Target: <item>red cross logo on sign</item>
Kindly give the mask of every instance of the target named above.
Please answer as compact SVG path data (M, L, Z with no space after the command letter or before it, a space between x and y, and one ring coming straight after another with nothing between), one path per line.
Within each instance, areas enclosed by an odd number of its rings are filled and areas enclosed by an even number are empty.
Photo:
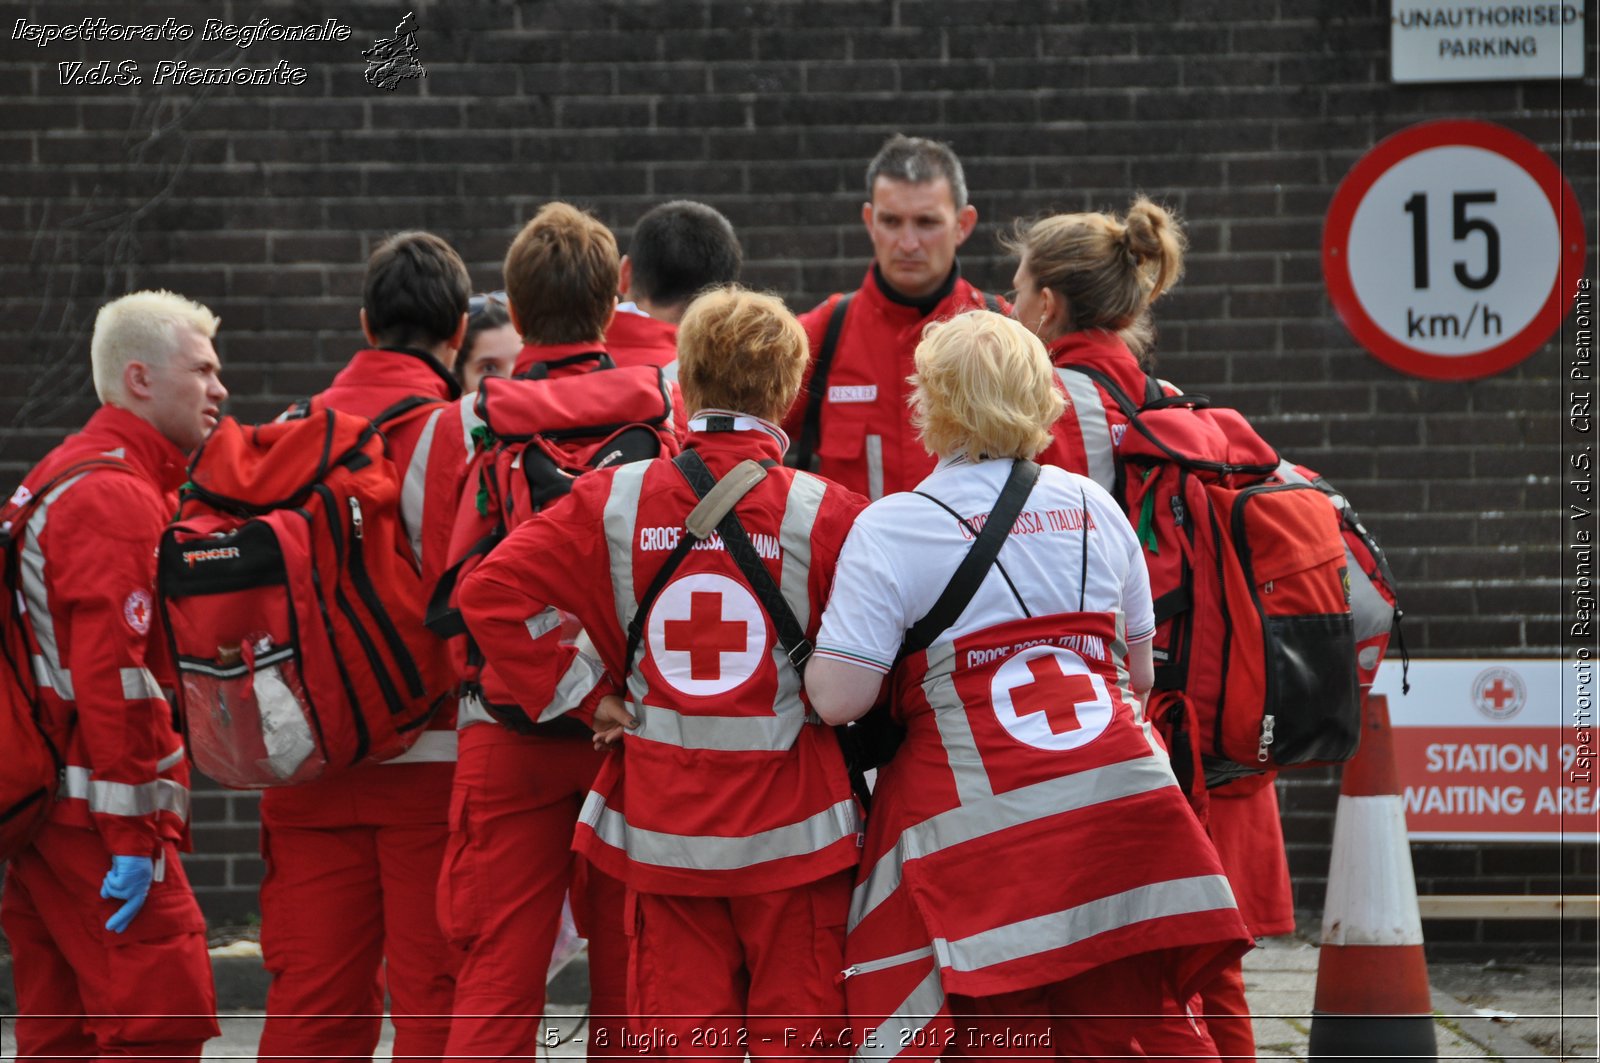
M1117 704L1105 680L1091 669L1080 655L1064 648L1038 645L1012 655L997 668L991 680L990 694L996 719L1015 740L1036 748L1061 751L1082 747L1101 735L1111 721Z
M1038 657L1026 662L1034 682L1011 690L1012 701L1019 719L1041 712L1045 714L1052 734L1062 734L1080 727L1076 709L1077 704L1095 701L1099 696L1087 675L1064 675L1054 660Z
M1472 688L1472 700L1479 712L1493 720L1509 719L1521 711L1527 700L1526 686L1520 674L1510 667L1495 666L1484 670L1475 677Z
M726 621L722 619L722 597L718 592L691 592L690 616L685 620L669 620L664 622L664 645L668 650L686 652L690 658L690 675L693 680L718 680L721 675L721 656L725 653L736 653L745 649L747 625L745 621Z
M768 649L768 627L761 608L751 592L740 582L716 573L697 573L676 578L663 590L649 614L646 631L651 660L663 680L680 693L702 697L727 693L748 681L754 675Z

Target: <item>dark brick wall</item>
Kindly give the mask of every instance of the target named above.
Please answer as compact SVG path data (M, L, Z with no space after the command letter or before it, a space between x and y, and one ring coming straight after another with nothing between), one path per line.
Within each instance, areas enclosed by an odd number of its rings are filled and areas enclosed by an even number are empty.
M1186 282L1159 307L1162 373L1246 412L1269 439L1346 488L1385 542L1406 596L1408 642L1418 655L1546 655L1560 651L1560 346L1554 342L1508 373L1473 383L1429 383L1398 375L1358 349L1333 314L1320 277L1320 226L1337 182L1375 141L1414 122L1443 116L1491 119L1529 136L1560 163L1577 191L1592 249L1596 230L1596 78L1579 81L1400 86L1388 83L1388 4L1373 0L536 0L524 4L415 2L427 77L387 94L364 83L360 49L390 29L408 5L260 0L248 4L0 3L0 37L19 16L45 22L101 14L115 21L319 21L334 12L355 30L345 43L27 45L0 38L0 411L0 473L12 478L92 409L86 346L95 306L130 287L170 286L217 309L233 413L257 419L322 386L354 347L361 262L376 240L400 227L431 227L461 248L480 287L497 286L497 263L512 232L542 201L560 196L592 209L621 234L652 203L682 194L708 200L733 218L747 247L749 282L779 290L799 309L860 278L868 248L858 221L863 163L896 129L949 139L962 154L982 221L962 260L969 276L1003 291L1012 271L994 237L1011 218L1045 211L1122 208L1141 189L1185 214L1193 244ZM246 912L258 867L249 844L252 798L209 795L197 802L196 882L217 919ZM1315 778L1283 784L1302 907L1321 903L1332 786ZM282 58L309 71L302 87L182 89L148 83L158 59L266 67ZM1428 885L1544 888L1548 872L1505 878L1495 856L1420 846L1417 865ZM56 62L137 59L148 81L139 87L60 87ZM1507 867L1536 867L1546 850L1516 850Z

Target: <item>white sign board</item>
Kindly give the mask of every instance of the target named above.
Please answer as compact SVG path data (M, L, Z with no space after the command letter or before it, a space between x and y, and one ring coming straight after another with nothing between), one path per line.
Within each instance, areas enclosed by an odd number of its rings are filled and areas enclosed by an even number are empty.
M1552 2L1510 2L1506 0L1391 0L1391 39L1392 81L1396 83L1578 78L1585 75L1584 18L1581 0L1556 0Z
M1591 702L1595 664L1554 660L1479 659L1475 660L1412 660L1409 671L1410 694L1402 696L1399 661L1386 661L1380 669L1371 693L1387 695L1397 773L1412 841L1600 842L1600 789L1597 785L1595 707Z
M1332 302L1352 334L1373 354L1401 372L1430 379L1470 379L1502 372L1537 350L1555 331L1567 311L1582 272L1585 241L1577 198L1553 161L1527 139L1504 127L1473 120L1438 120L1401 130L1367 152L1342 182L1330 207L1324 235L1324 274Z

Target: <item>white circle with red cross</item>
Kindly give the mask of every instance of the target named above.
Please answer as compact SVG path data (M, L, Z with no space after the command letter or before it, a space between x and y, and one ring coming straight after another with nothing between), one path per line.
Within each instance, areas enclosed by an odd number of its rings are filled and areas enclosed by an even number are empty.
M1475 677L1472 687L1473 703L1480 713L1491 719L1499 721L1509 719L1521 711L1527 700L1526 687L1519 673L1509 667L1495 666L1484 670Z
M996 718L1013 738L1035 748L1058 751L1080 748L1095 740L1109 726L1115 706L1104 679L1092 671L1080 655L1064 648L1037 645L1013 655L997 669L991 683L991 700Z
M766 655L768 640L766 617L756 598L742 583L719 574L698 572L674 580L661 592L648 617L647 638L653 663L664 681L682 694L703 697L727 693L750 680Z

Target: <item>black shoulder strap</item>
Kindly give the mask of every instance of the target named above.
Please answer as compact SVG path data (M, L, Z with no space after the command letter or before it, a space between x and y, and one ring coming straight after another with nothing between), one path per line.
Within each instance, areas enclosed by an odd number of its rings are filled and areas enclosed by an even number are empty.
M725 549L738 566L773 622L778 639L786 655L797 671L803 675L805 664L812 652L813 647L765 564L757 554L735 511L731 509L716 527ZM717 483L696 452L685 450L675 462L702 499Z
M591 361L597 363L590 372L615 368L616 364L608 352L601 350L594 350L534 364L526 371L517 375L515 379L540 380L547 378L553 369L563 368Z
M1125 414L1131 419L1142 409L1141 405L1134 402L1106 373L1082 364L1067 364L1064 368L1081 374L1088 377L1105 391Z
M726 550L738 565L772 619L785 652L798 671L802 669L812 650L792 611L756 553L732 508L716 527ZM625 665L631 671L649 611L690 550L699 541L686 527L681 530L678 544L665 560L642 596L628 628ZM672 461L702 500L717 483L698 454L691 450L684 450Z
M856 293L850 292L842 296L834 305L812 368L807 390L807 405L798 442L786 457L785 464L810 472L819 436L822 404L827 390L827 380L850 303Z
M1005 313L999 298L992 294L988 293L982 293L986 309L992 312L1001 314Z
M976 592L989 568L995 561L1040 474L1040 467L1032 461L1018 459L1014 463L1006 482L982 529L933 607L909 629L900 652L902 658L924 650L958 618Z

